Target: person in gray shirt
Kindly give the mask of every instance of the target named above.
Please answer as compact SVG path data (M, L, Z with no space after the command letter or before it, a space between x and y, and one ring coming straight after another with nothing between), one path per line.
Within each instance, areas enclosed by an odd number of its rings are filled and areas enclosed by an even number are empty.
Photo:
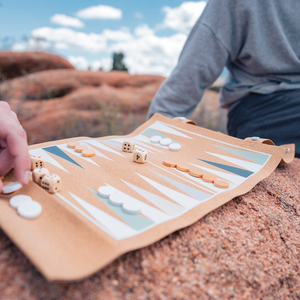
M300 9L300 0L210 0L205 9L193 28L182 51L177 65L171 74L160 87L151 104L148 113L148 119L156 112L171 117L182 116L189 117L202 97L204 92L218 77L225 66L230 70L225 82L220 92L220 107L229 108L227 129L229 134L241 138L256 136L272 139L278 145L292 143L296 143L296 156L300 157Z

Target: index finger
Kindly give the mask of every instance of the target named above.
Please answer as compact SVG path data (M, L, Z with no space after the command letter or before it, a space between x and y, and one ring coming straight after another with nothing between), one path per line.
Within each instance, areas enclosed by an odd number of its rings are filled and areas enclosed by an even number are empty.
M3 185L3 181L2 183L3 176L0 176L0 193L2 193Z
M20 126L16 126L15 130L10 131L7 136L6 139L8 146L9 151L14 161L14 167L16 176L19 181L24 185L28 184L29 178L30 163L30 159L28 150L27 137L26 132Z

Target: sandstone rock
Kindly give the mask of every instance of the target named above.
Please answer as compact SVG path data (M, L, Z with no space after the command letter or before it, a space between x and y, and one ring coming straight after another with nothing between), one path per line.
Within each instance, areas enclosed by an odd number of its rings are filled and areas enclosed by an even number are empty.
M22 125L27 132L29 144L42 142L50 140L83 135L93 137L97 137L105 135L116 135L129 133L146 121L146 116L149 105L164 77L147 75L131 75L125 72L100 72L64 70L53 70L41 72L10 80L0 84L0 89L3 100L7 100L18 116Z
M159 87L165 78L160 76L146 75L131 75L126 72L115 71L107 72L96 72L88 71L62 70L47 70L8 80L0 84L0 100L8 101L18 115L21 122L28 134L29 144L36 143L50 140L82 135L95 136L127 134L143 123L146 119L146 114L151 101ZM194 112L191 118L200 126L226 133L226 111L218 109L218 93L208 90ZM27 57L29 53L14 53L19 55ZM57 119L58 115L62 119ZM44 133L41 128L45 128Z
M116 135L122 133L128 133L132 131L141 124L146 121L146 114L153 94L142 93L135 90L129 91L124 88L117 89L104 85L97 88L88 87L79 89L70 94L62 98L45 101L39 101L29 102L25 101L21 102L16 101L10 104L12 108L18 115L21 123L27 132L28 140L30 144L56 139L60 139L75 136L81 136L98 137L106 135Z
M0 84L0 98L9 102L13 110L17 113L22 124L28 134L29 144L75 136L86 135L93 137L115 134L128 134L145 121L148 108L154 95L165 78L160 76L146 75L131 75L126 72L115 71L109 72L101 72L66 70L49 70L9 80ZM218 109L218 93L207 90L204 95L202 100L197 107L191 118L200 126L223 132L226 132L226 111ZM56 115L60 115L61 119L56 121ZM80 118L76 124L76 117ZM42 127L46 129L42 133Z
M102 72L83 71L71 70L49 70L47 71L39 72L18 78L8 80L0 84L0 99L4 99L8 101L13 98L26 100L45 99L49 99L58 97L62 97L77 89L87 86L92 87L100 87L103 83L116 88L127 87L140 88L150 84L156 89L157 89L165 78L160 76L148 75L130 75L129 73L120 71Z
M72 64L65 59L57 55L51 53L39 52L18 52L4 51L0 51L0 81L17 77L40 71L44 70L57 69L75 69Z

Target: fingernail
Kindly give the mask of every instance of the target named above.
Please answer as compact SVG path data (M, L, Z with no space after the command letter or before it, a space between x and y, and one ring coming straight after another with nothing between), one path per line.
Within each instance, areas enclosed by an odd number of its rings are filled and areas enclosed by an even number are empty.
M24 174L24 183L27 184L29 183L29 178L30 172L28 171L27 170Z

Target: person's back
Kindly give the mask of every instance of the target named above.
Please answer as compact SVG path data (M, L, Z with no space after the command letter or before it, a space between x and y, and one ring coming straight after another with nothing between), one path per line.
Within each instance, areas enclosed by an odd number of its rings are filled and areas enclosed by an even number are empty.
M225 65L229 68L229 73L225 85L221 90L220 101L222 107L230 107L228 130L231 135L242 137L246 134L270 134L265 127L276 126L275 118L281 124L279 112L269 118L274 122L269 124L263 119L271 105L280 105L280 111L286 118L282 133L287 131L287 123L292 124L298 117L300 123L300 38L300 1L296 0L285 1L281 0L210 0L206 8L194 27L181 54L178 64L171 75L162 85L154 99L149 110L148 117L157 112L172 117L180 115L189 116L201 98L205 89L218 77ZM288 111L284 111L282 102L289 102L281 98L290 93L299 100L285 104L289 106L295 106L293 120L288 120ZM275 136L275 142L280 143L291 142L300 143L300 135L295 132L287 139L283 140ZM245 107L250 114L251 120L243 119L237 120L237 115L245 114ZM272 95L280 95L279 100L266 99ZM260 124L255 125L251 123L253 118L260 120ZM237 108L244 106L244 111ZM242 132L237 129L232 127L239 127ZM247 101L251 104L245 106ZM252 113L251 108L256 108ZM275 127L273 131L279 131ZM250 96L250 100L245 101Z
M235 7L228 7L227 14L234 11L233 17L238 20L229 26L230 32L222 32L221 27L222 24L212 25L212 30L219 35L218 37L226 46L230 54L228 68L230 72L222 92L221 105L227 105L251 92L262 94L268 94L272 92L288 89L300 88L300 20L299 16L300 10L300 1L266 0L262 1L256 0L252 1L238 0L233 1L228 1ZM217 18L217 12L212 9L211 15L207 16L210 20ZM225 5L227 1L220 1ZM224 34L224 38L219 34Z

